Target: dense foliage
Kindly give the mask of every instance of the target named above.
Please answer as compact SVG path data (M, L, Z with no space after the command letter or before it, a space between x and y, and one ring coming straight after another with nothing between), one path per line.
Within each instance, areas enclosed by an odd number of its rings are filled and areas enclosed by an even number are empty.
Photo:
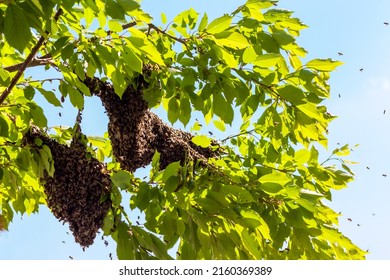
M0 0L0 230L6 228L16 212L31 214L37 212L40 204L48 205L57 218L69 223L77 241L82 246L90 246L99 228L117 242L118 259L308 259L363 259L365 254L338 230L338 214L326 205L326 200L331 200L331 192L345 187L354 178L347 161L340 158L350 153L347 145L333 151L327 160L319 163L319 146L327 147L327 126L334 118L321 103L330 96L329 73L342 63L328 59L316 59L301 63L307 52L295 42L302 29L307 27L289 11L278 8L276 1L250 0L230 13L212 20L190 8L169 21L163 13L159 27L136 0L65 0ZM80 129L82 109L91 96L98 96L106 109L110 123L106 134L99 137L85 136ZM46 111L35 102L34 96L40 94L54 106L60 107L67 97L79 113L74 127L59 126L48 130ZM156 107L165 108L170 123L194 124L191 132L199 130L203 122L223 131L229 129L236 132L226 139L213 139L207 135L187 133L164 123L153 111ZM55 70L60 76L57 92L44 86L51 78L43 76L37 81L25 76L25 69L34 66ZM145 223L139 224L132 220L131 211L136 209L144 213ZM140 179L133 172L144 166L150 166L150 176ZM205 119L196 122L192 116L198 111ZM124 193L130 193L130 201L121 198ZM171 248L177 248L177 254L168 254ZM232 122L240 124L231 128Z

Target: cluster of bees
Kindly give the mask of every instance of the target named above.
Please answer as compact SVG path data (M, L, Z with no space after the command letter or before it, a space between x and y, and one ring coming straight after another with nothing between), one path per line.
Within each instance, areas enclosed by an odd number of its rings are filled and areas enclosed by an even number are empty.
M48 206L58 220L68 223L76 241L84 248L90 246L93 242L99 229L103 226L104 217L111 206L110 193L110 176L105 165L87 152L86 145L81 139L85 138L80 129L81 116L80 112L76 121L76 128L73 139L70 145L62 144L51 138L34 126L24 135L24 143L34 149L40 149L35 140L36 138L40 139L43 145L47 145L50 149L54 163L54 177L48 176L47 171L41 180L44 186ZM139 168L147 166L151 161L156 150L160 152L160 168L164 169L169 164L176 161L184 163L186 159L199 160L204 163L208 158L215 156L216 152L210 148L202 148L191 142L192 134L171 127L166 124L155 114L149 110L147 102L142 97L143 89L149 85L141 74L135 81L136 86L129 85L121 98L116 94L112 85L97 78L87 78L84 82L93 94L100 98L104 106L109 119L108 131L115 159L120 163L122 169L133 172Z
M43 145L47 145L50 149L54 163L54 174L51 178L46 171L41 179L45 190L47 204L56 218L61 221L69 223L70 229L75 237L75 241L84 248L92 245L98 231L103 225L103 221L107 213L111 206L110 194L110 177L105 165L87 153L85 146L79 142L77 137L74 138L70 146L58 142L42 133L39 129L32 127L28 133L24 136L24 143L35 149L39 149L42 147L37 145L35 139L40 139Z
M184 163L186 157L195 161L200 160L203 162L217 153L210 148L203 148L196 145L191 141L193 136L189 133L178 129L175 129L166 124L155 114L149 110L147 102L143 98L143 89L147 87L148 83L143 79L141 74L137 79L137 86L129 85L120 98L115 92L112 85L97 78L87 78L84 82L89 88L92 94L98 96L101 100L109 118L108 131L113 150L113 155L120 164L122 169L133 172L139 168L147 166L151 161L156 150L161 154L160 159L160 166L163 170L168 164L177 161Z

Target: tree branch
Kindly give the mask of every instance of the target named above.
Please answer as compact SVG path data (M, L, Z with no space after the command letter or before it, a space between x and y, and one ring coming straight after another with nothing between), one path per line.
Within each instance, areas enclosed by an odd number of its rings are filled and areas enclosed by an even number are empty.
M161 34L162 34L169 37L170 38L176 41L181 43L186 46L187 46L187 40L180 38L175 37L169 34L163 30L159 29L158 27L151 23L147 25L149 26L149 28L154 30Z
M10 84L4 91L1 95L0 98L0 105L1 105L16 85L23 74L28 65L34 61L34 58L45 41L46 40L45 36L42 35L26 59L20 66L17 73L16 74L13 78ZM60 16L63 12L61 8L59 8L56 13L53 20L57 21ZM46 31L47 36L50 33Z
M40 57L34 58L41 45L42 45L45 39L44 40L43 35L39 40L34 48L30 54L23 63L20 63L2 68L8 72L12 72L19 71L14 78L16 82L13 86L12 84L14 81L11 82L10 89L6 89L3 93L1 97L5 99L14 86L16 85L18 80L25 70L27 68L39 66L44 66L50 64L55 64L50 53ZM169 37L170 38L187 46L187 41L184 39L175 37L169 34L165 31L160 29L153 24L147 24L148 28L154 30L159 33ZM130 22L122 25L123 30L137 25L137 22ZM111 35L114 32L110 30L107 31L107 35ZM0 99L0 105L3 101L3 99Z
M49 64L53 64L54 62L50 54L48 54L41 57L35 58L32 59L25 68L40 66L43 66ZM26 62L20 63L6 67L3 69L9 72L14 72L19 70L22 69L22 68L25 63Z

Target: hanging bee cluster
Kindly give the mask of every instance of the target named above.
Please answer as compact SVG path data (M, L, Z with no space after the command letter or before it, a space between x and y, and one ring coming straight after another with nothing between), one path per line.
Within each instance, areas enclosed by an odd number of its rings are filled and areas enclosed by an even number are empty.
M103 225L103 221L108 211L111 206L111 202L109 197L111 181L105 165L87 153L85 146L80 139L83 137L78 124L78 128L70 146L60 143L43 134L40 130L35 127L31 128L24 138L24 143L29 145L34 148L39 149L35 140L37 138L41 140L43 145L47 145L51 151L54 164L54 176L50 177L45 170L44 177L40 180L43 183L48 205L56 218L64 222L68 222L75 239L83 248L92 245L98 231ZM80 114L77 122L81 121Z
M92 94L98 96L101 100L104 106L109 119L108 131L112 146L114 155L122 168L131 172L150 163L156 150L160 153L160 166L163 170L168 164L177 161L184 163L185 159L200 160L203 162L216 154L211 148L203 148L196 145L191 141L193 136L189 133L173 128L164 123L158 116L149 110L147 103L142 96L144 88L147 88L148 84L144 79L142 74L135 79L134 85L129 85L123 94L121 98L116 94L112 85L97 78L87 78L84 82L90 90Z

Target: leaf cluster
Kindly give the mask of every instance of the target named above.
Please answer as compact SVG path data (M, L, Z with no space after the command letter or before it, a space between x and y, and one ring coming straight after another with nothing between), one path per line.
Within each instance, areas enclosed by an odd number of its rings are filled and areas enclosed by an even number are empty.
M47 130L46 110L34 101L34 94L40 94L54 106L62 106L62 100L68 98L75 108L82 109L92 92L83 82L86 78L96 76L112 84L120 98L130 84L135 84L141 74L149 85L142 93L150 109L161 107L165 109L167 118L172 125L180 121L186 128L195 112L202 114L205 124L212 123L222 131L237 121L236 133L218 142L223 152L203 165L188 159L185 165L175 161L163 169L159 167L160 153L156 151L148 178L140 179L135 174L122 170L113 156L109 136L87 138L91 154L100 161L107 163L112 183L110 198L113 204L104 221L103 232L117 241L117 254L120 259L275 259L363 259L366 254L338 230L338 214L326 205L333 191L345 188L353 178L353 173L341 157L348 154L348 146L335 150L327 161L320 163L318 145L327 147L328 124L334 119L322 102L330 96L329 75L341 62L325 59L313 59L303 64L307 52L295 40L306 26L289 11L276 8L276 1L250 0L232 12L212 20L192 9L179 13L168 25L166 15L162 15L163 26L155 25L151 16L143 11L137 0L62 1L46 0L0 2L0 93L6 90L15 74L12 70L25 61L28 53L37 43L39 36L46 42L28 65L55 69L59 75L58 91L50 91L43 85L46 80L36 81L22 75L17 85L0 106L0 212L9 224L14 212L29 213L38 212L38 205L45 203L45 196L39 179L44 172L54 173L50 149L44 147L38 151L22 145L23 136L32 124ZM68 144L74 131L57 127L52 138ZM214 139L199 134L191 140L203 148L214 144ZM144 221L140 223L129 215L134 210L142 211ZM123 193L131 194L130 202L123 199ZM54 15L60 9L64 11L55 21ZM176 246L176 257L167 252ZM146 65L152 68L147 74L144 70ZM335 158L339 164L329 165Z

